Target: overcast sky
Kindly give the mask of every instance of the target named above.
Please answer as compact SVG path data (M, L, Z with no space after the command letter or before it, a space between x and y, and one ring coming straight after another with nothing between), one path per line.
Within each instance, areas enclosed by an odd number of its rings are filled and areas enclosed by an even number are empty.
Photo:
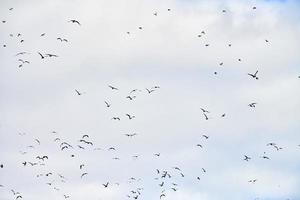
M137 199L151 200L160 199L181 200L242 200L258 199L269 200L283 199L300 200L300 77L300 3L296 0L112 0L0 0L0 163L4 165L0 170L0 200L17 199L11 189L20 193L24 200L63 200L67 194L69 200L108 200L133 199L138 195L131 192L143 187ZM89 134L84 140L93 142L93 146L79 142L84 134ZM61 150L61 142L68 142L73 148ZM163 178L156 170L167 171L171 178ZM59 55L42 59L38 52ZM36 157L46 155L50 158L40 162ZM207 121L200 108L209 110ZM254 74L258 69L258 81L247 73ZM150 95L147 90L159 85ZM69 22L73 19L78 20L81 25ZM136 116L131 121L126 113ZM133 100L128 100L127 95L136 96ZM69 40L65 42L58 41L58 37ZM257 103L254 108L247 105L253 102ZM249 161L244 161L244 155L251 157ZM109 89L108 85L115 86L118 90ZM130 138L124 134L138 134ZM32 167L28 162L38 163ZM23 55L15 55L21 52L28 52ZM109 186L105 189L103 185L108 182ZM107 108L105 101L112 105ZM134 88L139 91L130 93ZM120 121L111 118L120 117ZM210 136L206 140L202 135ZM77 145L81 145L84 149L79 149ZM111 146L117 150L108 150ZM86 165L80 170L80 164ZM271 142L277 145L266 145ZM82 173L88 174L81 178ZM181 171L172 168L179 167Z

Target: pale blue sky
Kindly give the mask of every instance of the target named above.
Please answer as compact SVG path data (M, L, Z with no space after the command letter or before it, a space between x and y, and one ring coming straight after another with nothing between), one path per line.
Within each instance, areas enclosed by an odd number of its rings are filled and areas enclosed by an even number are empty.
M0 164L5 165L0 174L0 200L16 199L10 189L20 192L24 200L64 199L64 194L70 196L70 200L92 199L101 200L134 199L130 191L140 187L145 188L137 199L152 200L159 199L161 193L165 194L164 200L221 200L225 199L240 200L252 200L258 198L262 200L300 200L300 113L300 78L300 38L299 1L209 0L196 1L156 0L106 1L102 0L72 1L1 0L0 5L0 20L7 23L0 23ZM44 165L22 167L22 161L37 162L36 156L44 154L50 156ZM83 134L88 134L95 146L81 150L76 147ZM53 142L56 137L73 145L74 149L60 151L59 142ZM169 179L157 180L156 169L166 170L173 176ZM58 58L41 59L37 52L58 54ZM141 89L132 102L126 98L132 89ZM145 89L156 85L161 87L149 95ZM208 121L204 118L201 107L210 111ZM252 79L248 74L257 71L259 80ZM20 58L31 62L19 68ZM174 166L179 166L186 177L182 178ZM71 19L78 19L82 26L67 22ZM125 113L135 114L136 119L128 120ZM137 133L137 137L127 138L124 133ZM280 149L265 145L274 141ZM107 85L117 86L120 91L112 91ZM178 183L176 193L171 188L171 183ZM28 51L28 55L14 56L21 51ZM58 41L57 36L68 39L67 43ZM66 177L65 183L61 182L58 173ZM243 160L245 154L251 157L249 163ZM252 102L258 103L254 109L247 105ZM109 181L111 185L106 189L101 185ZM111 102L112 106L108 109L103 101ZM141 180L130 183L131 176ZM110 119L116 116L122 119L118 122ZM111 146L116 147L117 151L107 151ZM79 97L74 89L84 93ZM47 172L52 172L53 176L45 177ZM89 174L83 178L79 176L84 172ZM79 167L83 162L85 166L81 171ZM257 179L253 185L247 181ZM166 182L163 187L158 186L162 181ZM203 134L209 135L209 139L205 140ZM262 159L266 154L271 160ZM158 159L154 153L162 153ZM97 146L103 150L94 151ZM35 139L42 141L39 146ZM121 160L112 160L117 156ZM134 160L133 155L140 155ZM200 143L204 148L197 147Z

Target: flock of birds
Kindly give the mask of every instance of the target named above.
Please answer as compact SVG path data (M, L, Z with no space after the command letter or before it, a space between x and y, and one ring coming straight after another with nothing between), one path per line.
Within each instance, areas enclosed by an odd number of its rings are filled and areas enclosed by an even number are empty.
M68 152L72 158L79 157L76 153L78 150L85 151L100 151L116 152L118 147L110 146L106 148L98 147L88 134L84 134L76 143L72 143L59 137L57 131L52 131L52 133L55 137L53 140L53 145L62 152ZM159 199L165 198L170 191L173 192L180 190L180 183L174 181L173 177L184 179L186 175L184 171L179 166L172 166L167 169L152 169L155 173L155 179L160 190ZM52 158L48 155L33 155L30 151L33 149L37 149L43 144L39 138L34 138L32 144L27 146L25 150L21 150L19 154L26 155L30 154L32 158L18 163L24 167L32 167L43 166L47 167L48 162L50 162ZM59 187L59 183L68 183L68 178L63 174L48 170L50 172L42 173L40 172L36 174L37 178L45 177L45 184L51 189L57 192L65 199L72 199L72 194L67 194ZM26 57L33 54L37 55L41 59L55 58L60 57L54 53L30 52L22 51L15 54L15 57L17 57L18 67L21 68L31 63ZM150 95L159 91L161 86L155 85L151 87L143 89L132 89L126 97L129 101L133 101L137 98L139 94L144 93ZM143 191L148 189L141 186L128 191L129 192L123 196L129 199L139 199L142 197ZM130 177L125 183L108 181L102 183L99 187L107 188L134 182L138 182L142 179L134 177ZM27 199L26 196L15 188L1 184L0 189L10 191L13 199ZM88 163L82 163L78 166L76 166L80 171L78 175L81 179L85 179L85 177L89 176L89 171L85 169ZM210 116L211 112L206 108L199 108L199 112L203 117L204 120L211 120ZM21 43L27 42L21 33L14 34L10 33L9 36L17 39ZM273 142L271 142L265 145L272 148L276 151L280 151L284 148ZM249 155L241 155L241 161L250 162L254 158ZM79 27L82 25L79 20L75 19L65 21ZM247 75L255 80L259 80L257 69L254 73L250 72ZM265 151L263 154L257 157L266 160L271 160L270 156ZM139 136L137 132L123 134L125 137L132 138ZM74 88L74 92L76 96L89 95L84 92ZM123 116L129 120L134 120L136 116L126 112ZM69 42L68 38L58 37L55 39L59 42ZM112 85L108 85L108 89L118 92L119 88ZM113 105L108 101L104 101L103 103L109 110ZM123 119L121 116L114 116L109 120L119 121ZM252 109L257 106L257 102L251 102L247 105ZM254 184L259 180L256 178L244 181ZM157 152L153 152L153 157L156 158L160 157L161 153ZM203 134L202 137L204 141L210 139L210 136ZM204 148L203 143L198 143L194 145L199 148ZM201 175L197 175L193 178L198 181L201 181ZM198 37L202 37L206 34L205 30L196 36ZM206 174L208 170L203 167L201 170L202 174ZM120 160L121 158L113 155L112 160ZM132 159L138 159L141 155L133 155ZM156 17L160 14L154 11L153 16ZM10 22L6 20L2 20L3 25ZM39 37L45 37L47 33L42 33ZM228 10L222 10L221 13L226 14ZM226 117L226 113L222 113L220 117ZM6 163L2 163L0 168L4 168ZM26 136L26 133L19 133L20 136ZM9 8L9 12L13 12L14 8ZM138 29L143 30L143 26L139 26ZM7 48L7 44L3 44L3 48ZM167 9L167 12L172 12L172 9ZM124 32L130 36L130 31ZM270 42L266 38L264 42L268 43ZM221 66L225 63L222 62L218 64ZM232 44L228 44L228 48L232 46ZM251 9L256 10L255 6ZM208 43L204 46L209 47ZM238 62L242 61L239 57ZM213 74L217 74L216 70Z

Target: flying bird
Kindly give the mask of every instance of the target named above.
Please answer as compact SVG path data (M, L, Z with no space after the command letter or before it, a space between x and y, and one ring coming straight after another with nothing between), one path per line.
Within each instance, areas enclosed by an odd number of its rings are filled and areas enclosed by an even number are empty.
M258 69L254 74L248 73L249 77L250 75L251 77L256 79L256 80L260 79L257 77Z
M68 22L79 24L77 25L81 25L79 21L74 19L73 19Z

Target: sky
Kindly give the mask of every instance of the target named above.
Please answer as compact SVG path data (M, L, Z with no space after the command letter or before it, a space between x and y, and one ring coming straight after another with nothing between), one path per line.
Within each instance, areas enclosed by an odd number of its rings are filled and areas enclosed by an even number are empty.
M295 0L164 0L110 0L63 0L0 0L0 154L0 200L16 199L20 194L24 200L82 199L101 200L137 199L152 200L158 199L173 200L221 200L225 199L240 200L300 200L300 88L300 2ZM62 142L68 142L72 147L62 150ZM41 59L41 55L54 54L59 56ZM172 177L163 179L163 170ZM48 159L40 160L35 157L47 155ZM72 19L78 20L81 24L71 23ZM112 90L108 85L115 86L119 90ZM244 160L244 155L251 157L249 161ZM257 71L257 79L250 77ZM129 120L127 113L136 117ZM94 144L83 144L82 139ZM56 38L68 39L66 43ZM201 108L210 112L204 114ZM111 120L117 116L121 120ZM131 137L124 135L137 133ZM28 52L22 55L16 55L21 52ZM29 162L37 164L32 167ZM250 103L258 103L251 107ZM102 186L108 182L108 187Z

